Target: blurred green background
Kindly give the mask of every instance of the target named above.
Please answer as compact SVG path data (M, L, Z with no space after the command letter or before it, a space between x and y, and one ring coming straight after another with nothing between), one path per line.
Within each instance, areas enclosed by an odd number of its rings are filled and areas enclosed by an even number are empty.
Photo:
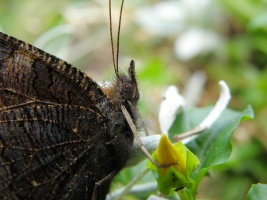
M241 111L248 103L253 106L255 113L255 120L241 124L239 128L234 134L232 140L234 148L230 161L211 171L208 177L203 180L199 188L197 197L203 199L244 199L252 183L267 183L267 103L267 1L261 0L179 0L126 0L124 6L122 28L120 40L120 54L119 65L121 69L126 71L131 59L136 61L137 71L141 93L140 107L144 116L152 120L152 128L154 132L159 132L157 122L158 109L165 89L168 85L173 84L178 86L181 91L187 85L188 81L194 72L201 71L206 75L206 83L201 96L197 102L197 106L204 106L214 104L219 93L218 80L225 80L229 85L233 98L229 107ZM25 41L66 60L85 72L97 81L110 80L113 73L108 21L108 0L62 0L58 1L48 0L0 0L0 31ZM113 0L113 27L115 37L117 29L120 0ZM129 174L123 171L118 179L125 183L129 182ZM142 198L135 195L130 199Z

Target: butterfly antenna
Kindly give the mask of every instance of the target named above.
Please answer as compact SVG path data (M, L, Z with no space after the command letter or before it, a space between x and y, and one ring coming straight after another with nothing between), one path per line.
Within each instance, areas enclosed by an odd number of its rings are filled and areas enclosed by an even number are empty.
M117 50L116 60L116 64L118 69L118 65L119 53L119 43L120 39L119 41L120 37L121 24L122 18L122 14L124 2L124 0L122 0L120 11L119 22L118 30L117 41L117 48L116 46Z
M109 0L109 20L110 24L109 22L110 32L110 36L111 42L112 54L113 64L116 76L117 76L117 78L119 77L118 70L118 64L117 66L115 62L114 49L113 35L112 24L112 20L111 5L111 0Z

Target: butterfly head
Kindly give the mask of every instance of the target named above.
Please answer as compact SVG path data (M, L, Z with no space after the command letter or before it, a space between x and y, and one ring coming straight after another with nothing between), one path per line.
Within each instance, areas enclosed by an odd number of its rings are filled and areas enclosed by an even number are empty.
M135 65L134 61L131 61L130 66L128 70L128 74L119 73L117 74L116 75L115 79L108 87L102 88L103 91L116 107L120 108L121 103L122 104L126 104L130 103L132 106L136 106L139 99L139 92L138 87L135 70Z

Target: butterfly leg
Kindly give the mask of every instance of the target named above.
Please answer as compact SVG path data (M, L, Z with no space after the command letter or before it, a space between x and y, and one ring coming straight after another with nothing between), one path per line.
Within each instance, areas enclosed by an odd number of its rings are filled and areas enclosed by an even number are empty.
M92 196L92 200L99 200L103 199L104 200L109 189L109 186L111 182L114 177L118 172L118 170L113 170L112 172L105 177L99 181L95 183L95 186L94 191Z
M155 161L147 150L143 145L138 135L135 124L134 123L132 120L132 119L126 108L122 105L121 104L121 109L125 117L125 118L129 125L133 133L139 147L150 160L152 163L158 167L166 168L177 164L177 161L176 163L164 164L160 164Z

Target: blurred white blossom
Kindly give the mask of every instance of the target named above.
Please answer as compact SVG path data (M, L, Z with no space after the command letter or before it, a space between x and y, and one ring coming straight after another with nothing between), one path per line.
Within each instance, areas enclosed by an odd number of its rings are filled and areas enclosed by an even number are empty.
M151 33L155 35L164 36L176 35L178 32L182 30L185 24L184 23L186 20L186 10L183 10L181 6L180 8L180 3L176 1L169 1L165 2L161 2L152 6L145 8L141 8L136 11L135 20L136 18L137 23L143 27L146 31Z
M194 107L197 103L201 96L203 92L206 81L207 78L205 73L202 71L196 71L194 72L193 72L190 78L186 83L184 87L182 93L182 95L186 100L187 107L188 106Z
M175 53L179 59L184 60L182 61L187 61L192 59L198 55L205 53L210 52L219 48L221 43L221 39L220 39L219 35L214 32L207 30L194 28L185 31L181 33L180 37L176 40L174 48Z
M220 12L218 6L216 6L216 2L209 0L171 0L157 3L152 6L138 9L136 12L136 22L148 32L158 36L165 37L176 36L177 38L175 44L174 51L176 55L180 60L187 61L202 53L210 52L220 47L221 41L222 40L212 27L215 25L220 17Z

